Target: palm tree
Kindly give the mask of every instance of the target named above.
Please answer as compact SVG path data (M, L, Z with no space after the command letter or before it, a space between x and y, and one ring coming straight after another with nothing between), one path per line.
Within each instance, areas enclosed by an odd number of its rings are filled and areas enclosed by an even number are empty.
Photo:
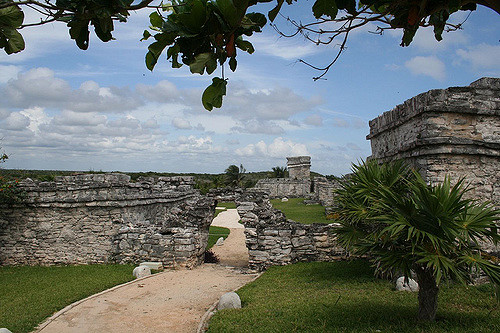
M418 319L424 321L433 321L436 315L439 286L443 280L450 279L465 283L471 280L472 272L482 271L487 274L493 283L500 286L500 267L486 258L478 245L483 241L491 241L495 243L500 239L496 224L500 217L497 211L484 204L463 198L465 191L463 179L452 186L447 176L442 184L428 185L418 173L401 163L379 165L374 161L353 166L354 175L344 181L341 189L337 191L339 204L339 225L336 232L341 245L357 254L369 254L378 273L402 272L407 279L413 270L416 274L419 285L418 304Z
M230 165L225 171L225 180L226 184L232 187L242 187L242 183L244 178L244 174L246 170L240 163L240 167L239 167L235 165Z
M285 178L287 174L287 172L286 167L282 167L278 166L272 168L273 174L273 178Z

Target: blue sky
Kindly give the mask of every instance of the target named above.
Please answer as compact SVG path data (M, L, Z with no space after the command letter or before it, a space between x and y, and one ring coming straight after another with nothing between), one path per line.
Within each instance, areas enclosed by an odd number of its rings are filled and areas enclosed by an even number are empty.
M143 59L149 42L138 42L148 24L148 10L133 13L128 23L115 25L115 41L103 43L92 37L88 51L80 51L70 38L65 24L55 23L24 31L26 50L16 55L0 54L0 145L10 157L3 168L126 171L193 172L221 173L230 164L242 164L250 171L263 171L286 164L285 156L308 155L312 156L312 171L338 175L349 172L350 164L370 155L370 144L365 138L369 131L368 121L419 93L432 89L466 85L483 76L500 76L500 16L488 8L480 8L469 17L462 31L446 33L442 42L436 42L431 29L421 29L410 47L400 48L401 31L392 31L380 36L369 33L375 26L352 33L346 51L323 80L312 81L318 73L296 61L300 58L317 65L327 64L335 53L335 45L318 47L300 38L282 39L270 27L250 38L256 49L253 55L239 53L237 72L225 71L230 80L223 107L209 112L202 108L201 94L213 76L190 74L188 68L172 69L166 60L160 61L153 72L146 69ZM285 6L285 16L313 18L307 3ZM467 13L458 13L451 17L457 23L465 18ZM276 21L282 30L290 29L282 18ZM36 19L33 13L26 13L28 19ZM270 10L274 4L266 4L264 10Z

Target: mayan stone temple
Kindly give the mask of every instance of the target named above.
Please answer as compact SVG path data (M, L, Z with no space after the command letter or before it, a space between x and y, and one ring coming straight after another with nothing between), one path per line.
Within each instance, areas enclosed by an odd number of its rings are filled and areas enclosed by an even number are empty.
M382 162L403 159L418 169L426 180L435 183L443 181L446 174L457 180L464 177L471 190L469 194L474 198L491 201L500 208L500 78L482 78L465 87L453 87L428 91L410 99L370 121L370 134L366 137L371 141L372 157Z
M287 157L287 166L290 178L294 179L309 180L310 178L311 156L298 156L296 157Z

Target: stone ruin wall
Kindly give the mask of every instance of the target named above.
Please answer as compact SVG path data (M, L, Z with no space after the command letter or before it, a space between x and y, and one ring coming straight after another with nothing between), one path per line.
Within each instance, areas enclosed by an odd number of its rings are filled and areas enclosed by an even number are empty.
M492 202L496 207L500 209L500 78L482 78L465 87L454 87L426 92L406 101L392 110L385 113L370 122L370 133L366 138L371 140L372 156L381 162L404 159L418 169L426 180L435 183L443 181L448 174L453 182L463 177L470 188L469 197Z
M271 198L278 198L287 197L292 198L305 197L309 195L310 193L311 184L310 180L303 180L287 178L267 178L265 179L260 179L255 186L255 190L256 189L267 191Z
M283 213L272 207L267 193L254 190L244 193L237 201L237 209L245 228L246 243L249 255L249 267L254 269L263 270L270 266L277 265L285 265L297 262L308 261L330 261L345 258L346 252L337 245L332 230L332 225L318 224L302 224L286 219Z
M235 202L238 197L243 193L243 189L241 188L237 188L226 187L222 188L216 188L210 189L208 194L206 195L212 198L217 202Z
M161 261L165 267L192 267L202 262L208 237L208 230L215 209L213 199L201 196L193 187L193 177L175 177L145 178L135 183L131 182L129 176L121 174L95 174L59 177L54 182L22 181L19 186L26 192L25 205L0 207L0 265L39 265L107 263L138 263L142 261Z

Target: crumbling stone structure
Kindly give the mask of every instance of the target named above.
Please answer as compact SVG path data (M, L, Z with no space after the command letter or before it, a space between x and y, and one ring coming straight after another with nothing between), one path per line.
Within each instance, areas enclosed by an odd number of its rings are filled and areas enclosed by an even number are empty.
M315 199L319 201L322 206L327 207L331 207L335 205L334 194L334 190L339 189L340 183L336 180L331 181L324 177L314 177L313 181L314 195Z
M296 157L287 157L287 166L289 173L289 178L268 178L259 180L254 188L261 191L265 191L273 198L291 197L292 198L303 197L314 200L320 203L324 206L332 206L334 201L333 196L333 190L339 186L338 182L330 181L324 177L315 177L311 183L310 172L311 160L310 156L300 156Z
M469 196L477 199L490 201L500 209L500 78L482 78L465 87L455 87L428 91L408 100L370 122L370 133L366 138L371 140L372 156L382 162L404 159L417 168L425 179L430 182L443 182L445 175L450 175L453 182L463 177L470 186Z
M404 159L420 170L425 179L431 182L442 182L446 174L455 180L465 177L471 188L470 194L474 197L494 202L500 208L500 78L482 78L465 87L455 87L429 91L412 98L390 111L386 112L370 122L370 134L366 137L371 141L372 157L382 162L394 160Z
M305 197L311 194L310 168L311 164L310 160L311 160L310 156L299 156L297 157L287 157L287 165L289 176L289 178L268 178L259 180L255 186L256 189L264 190L268 192L272 198L285 197Z
M246 244L249 251L249 264L250 268L262 270L272 265L285 265L302 261L328 261L337 260L345 257L345 251L340 247L336 243L332 224L301 224L291 220L287 220L283 213L273 208L271 204L267 193L255 190L246 192L237 200L237 209L245 228Z
M129 176L121 174L94 174L88 175L57 177L54 182L40 182L27 179L19 184L27 196L23 205L0 207L0 265L35 265L113 263L136 263L142 261L161 261L165 267L192 267L202 262L208 238L208 229L213 217L215 206L212 198L202 196L193 188L194 182L192 177L176 177L144 178L135 183L131 182Z
M289 174L289 178L294 179L306 180L309 181L310 179L311 156L298 156L296 157L287 157L287 167Z

